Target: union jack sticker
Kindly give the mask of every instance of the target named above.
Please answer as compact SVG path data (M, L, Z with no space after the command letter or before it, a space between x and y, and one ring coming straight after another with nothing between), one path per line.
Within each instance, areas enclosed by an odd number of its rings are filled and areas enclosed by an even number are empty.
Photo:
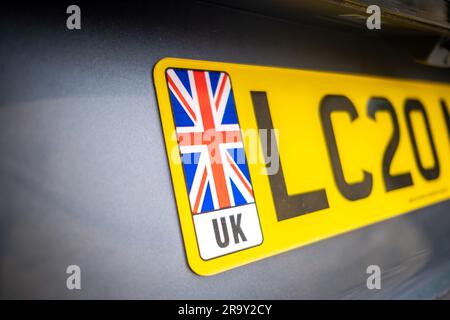
M170 68L165 71L181 163L183 168L185 183L199 251L201 258L207 260L259 245L263 239L241 133L229 75L224 72Z

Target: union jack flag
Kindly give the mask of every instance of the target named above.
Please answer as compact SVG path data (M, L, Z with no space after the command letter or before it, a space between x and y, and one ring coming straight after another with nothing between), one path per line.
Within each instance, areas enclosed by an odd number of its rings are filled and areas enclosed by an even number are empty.
M254 202L253 192L246 160L229 76L223 72L219 72L177 69L167 69L166 75L176 130L191 208L194 214L247 204Z

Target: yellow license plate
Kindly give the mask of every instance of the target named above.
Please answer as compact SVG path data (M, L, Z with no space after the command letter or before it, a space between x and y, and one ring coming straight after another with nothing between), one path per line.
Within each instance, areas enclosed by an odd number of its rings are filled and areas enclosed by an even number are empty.
M188 261L192 270L200 275L211 275L396 216L450 198L450 122L449 117L450 85L439 83L227 63L164 58L154 67L154 80L179 216Z

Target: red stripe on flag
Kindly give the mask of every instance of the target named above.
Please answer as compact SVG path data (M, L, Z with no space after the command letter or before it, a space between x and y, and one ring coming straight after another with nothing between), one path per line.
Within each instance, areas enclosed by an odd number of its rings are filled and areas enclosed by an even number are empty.
M182 103L189 113L194 120L195 121L196 121L196 117L195 114L177 87L169 75L167 75L168 81L172 89L181 101Z
M219 107L219 103L224 90L225 85L227 80L227 75L225 74L223 74L222 81L220 85L220 86L216 101L215 100L216 107L216 111Z
M227 151L226 153L229 160L230 165L249 193L253 198L253 193L251 187L244 178L240 172L236 167L232 158L231 157Z
M207 86L205 72L199 71L194 71L194 77L203 124L205 132L209 130L215 130L215 124L212 112L212 108ZM230 201L222 161L215 161L212 158L211 166L215 188L220 208L230 207ZM215 152L219 152L218 143L208 144L208 151L211 157L220 157L220 154L216 155Z
M200 201L202 197L204 187L206 183L206 179L207 173L206 168L205 166L199 188L199 193L198 191L197 196L193 210L195 214L199 212L198 209Z

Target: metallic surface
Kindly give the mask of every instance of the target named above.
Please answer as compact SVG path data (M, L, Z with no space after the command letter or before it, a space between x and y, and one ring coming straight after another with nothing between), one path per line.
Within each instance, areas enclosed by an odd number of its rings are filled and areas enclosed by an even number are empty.
M417 64L383 38L363 36L272 18L234 9L198 2L178 4L169 1L159 8L149 4L80 5L82 9L82 31L68 31L65 26L65 5L7 8L2 13L0 37L0 81L1 85L0 112L0 298L398 298L433 298L450 289L450 202L444 202L422 210L209 278L198 277L187 268L153 87L152 67L161 57L170 56L210 60L423 79L450 82L450 72ZM366 288L366 267L377 263L382 269L382 290L372 291ZM82 290L69 291L66 287L66 266L78 264L82 271Z
M380 9L383 29L379 32L417 34L421 33L450 36L450 0L339 0L249 0L245 1L235 0L209 0L209 1L231 7L244 9L262 14L296 21L301 20L313 23L317 21L333 29L336 25L345 26L362 30L366 30L366 19L369 15L366 11L369 5L377 5Z

